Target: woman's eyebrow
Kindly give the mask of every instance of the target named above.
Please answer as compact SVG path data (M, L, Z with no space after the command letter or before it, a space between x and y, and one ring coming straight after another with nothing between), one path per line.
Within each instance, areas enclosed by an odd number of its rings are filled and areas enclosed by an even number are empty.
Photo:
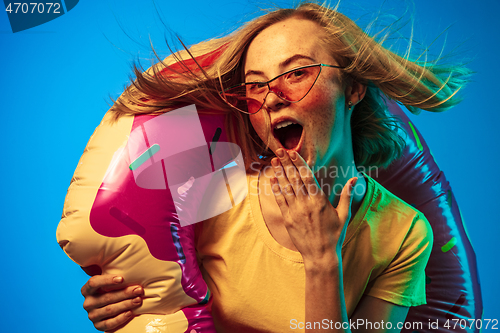
M288 58L279 64L279 67L283 69L289 65L293 62L301 59L305 59L310 60L314 62L316 62L316 60L309 56L301 54L296 54ZM249 76L250 75L264 75L263 71L250 70L245 73L245 77Z
M250 70L246 72L245 77L245 78L250 75L263 75L265 74L261 71Z
M297 60L305 59L310 60L314 62L316 62L316 60L309 56L301 54L296 54L291 57L280 63L279 66L281 68L287 67L289 65L293 62Z

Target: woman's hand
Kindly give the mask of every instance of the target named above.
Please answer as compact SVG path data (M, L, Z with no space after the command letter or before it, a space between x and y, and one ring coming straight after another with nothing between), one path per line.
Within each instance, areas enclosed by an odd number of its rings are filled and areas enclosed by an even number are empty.
M271 179L271 185L277 203L281 211L287 230L294 244L303 257L305 265L327 265L339 262L340 253L350 213L350 206L352 198L352 189L358 178L351 178L343 188L337 208L333 207L327 196L319 186L314 175L309 167L299 154L293 151L288 155L284 149L278 149L277 154L280 158L273 158L272 163L276 178Z
M143 287L136 285L130 286L126 286L122 277L113 275L95 275L88 280L86 284L82 287L81 292L85 299L83 306L88 313L89 319L93 322L96 329L102 331L106 331L114 329L128 322L132 317L132 309L136 308L142 304Z
M333 207L328 198L318 184L310 168L298 153L292 151L289 156L282 148L276 151L278 158L273 158L272 163L275 172L276 178L271 179L271 186L288 232L293 243L304 259L305 277L305 320L309 322L320 322L326 318L335 322L349 322L347 314L343 289L341 248L344 240L350 214L350 208L352 197L352 189L358 178L351 178L343 188L337 208ZM340 330L329 330L331 331L351 332L349 328Z

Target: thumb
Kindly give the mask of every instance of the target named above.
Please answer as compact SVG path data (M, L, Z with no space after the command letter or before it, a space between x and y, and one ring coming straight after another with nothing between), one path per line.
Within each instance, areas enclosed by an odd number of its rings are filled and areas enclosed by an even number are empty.
M339 217L342 222L347 222L350 215L350 206L352 202L353 194L352 196L353 189L358 179L357 177L353 177L347 182L343 189L336 209Z

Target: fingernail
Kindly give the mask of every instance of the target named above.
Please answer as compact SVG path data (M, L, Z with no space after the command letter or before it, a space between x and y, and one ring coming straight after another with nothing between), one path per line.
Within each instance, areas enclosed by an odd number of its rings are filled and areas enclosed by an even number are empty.
M142 301L140 297L136 297L138 298L133 299L133 304L137 304L136 305L141 303L141 301Z
M126 312L125 316L127 317L131 317L132 316L132 312L131 311L127 311L129 312Z
M274 158L271 160L271 164L275 167L277 167L279 164L278 159Z
M294 161L297 159L297 153L294 151L293 151L289 153L290 158Z
M354 178L351 182L351 188L352 190L357 182L358 178Z
M133 292L134 294L138 295L142 295L142 287L138 287L134 289Z
M119 283L123 282L123 277L114 277L113 280L114 283Z
M283 158L285 155L285 151L282 149L278 149L276 152L277 156L281 158Z

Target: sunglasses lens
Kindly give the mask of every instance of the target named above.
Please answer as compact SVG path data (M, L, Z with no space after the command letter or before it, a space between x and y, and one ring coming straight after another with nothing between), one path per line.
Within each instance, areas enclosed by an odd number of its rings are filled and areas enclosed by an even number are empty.
M297 102L303 99L312 88L320 73L321 69L320 65L315 65L310 67L299 68L283 74L268 82L250 82L242 85L227 89L221 94L230 105L243 112L252 114L258 112L262 107L269 92L270 85L272 92L284 100L290 102Z
M278 79L280 81L278 87L277 87L281 93L280 97L290 102L295 102L299 101L305 97L311 89L320 73L320 66L311 66L313 67L300 68L292 71L282 76Z
M230 105L237 109L246 113L255 113L259 111L264 101L263 97L260 100L254 99L259 97L255 94L249 93L247 95L247 91L250 85L244 85L242 86L235 87L226 90L222 95ZM265 85L265 90L267 93L267 85ZM265 96L265 92L263 96Z

